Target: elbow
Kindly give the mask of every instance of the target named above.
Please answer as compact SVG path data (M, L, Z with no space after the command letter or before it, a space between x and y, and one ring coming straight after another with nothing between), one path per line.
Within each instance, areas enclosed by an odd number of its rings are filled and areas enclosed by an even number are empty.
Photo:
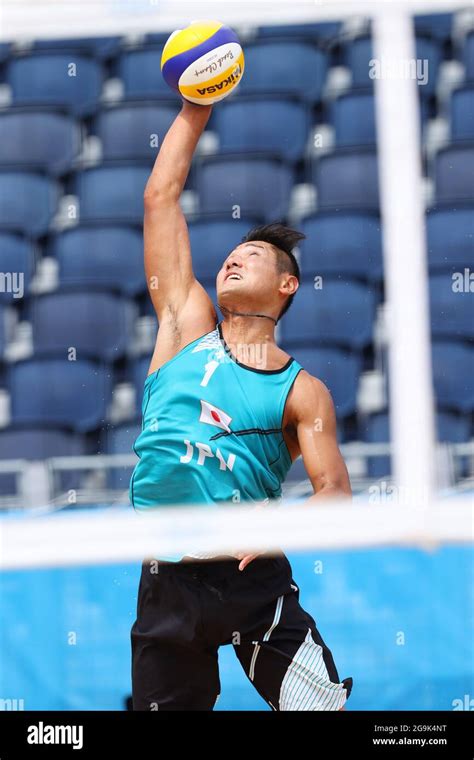
M144 195L144 204L145 208L154 208L160 205L174 203L178 203L181 192L179 187L171 183L167 185L157 184L149 182L145 188Z

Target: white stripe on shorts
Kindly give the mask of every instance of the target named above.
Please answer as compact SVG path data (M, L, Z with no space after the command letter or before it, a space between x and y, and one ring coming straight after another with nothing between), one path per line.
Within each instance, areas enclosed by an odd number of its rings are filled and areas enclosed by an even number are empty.
M274 618L272 624L268 630L263 637L263 641L268 641L272 632L277 625L280 619L283 605L283 599L284 599L283 595L278 598ZM255 646L253 652L249 670L249 677L252 682L254 678L255 664L260 647L259 643L255 641Z

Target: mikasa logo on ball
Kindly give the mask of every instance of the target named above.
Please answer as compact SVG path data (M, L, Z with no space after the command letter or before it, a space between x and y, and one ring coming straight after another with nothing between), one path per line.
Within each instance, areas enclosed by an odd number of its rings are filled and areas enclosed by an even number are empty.
M228 77L222 81L214 85L203 88L197 88L197 92L200 94L211 94L235 83L240 77L242 72L239 65L232 74Z

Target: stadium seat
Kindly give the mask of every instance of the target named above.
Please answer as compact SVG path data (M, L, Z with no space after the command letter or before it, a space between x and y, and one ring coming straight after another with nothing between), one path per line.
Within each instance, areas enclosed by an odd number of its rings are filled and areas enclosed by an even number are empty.
M464 272L457 273L445 272L445 273L430 276L431 328L433 337L438 338L467 339L474 339L474 278L470 279L469 275L465 276Z
M343 94L333 102L331 121L335 130L335 144L339 147L370 146L375 145L376 141L375 106L373 91L367 89L353 90ZM423 98L421 102L420 113L422 127L428 118L428 110L426 102Z
M264 95L283 92L297 95L311 102L320 101L328 69L328 57L326 53L311 44L303 42L275 41L269 39L245 45L245 73L239 85L239 94L259 94ZM307 72L312 72L310 77Z
M118 36L106 36L102 37L71 38L36 40L33 45L33 50L42 51L64 51L76 53L85 53L93 56L101 60L105 60L111 58L119 51L122 37Z
M278 37L294 37L311 41L328 41L334 38L340 33L342 26L341 22L315 22L317 23L295 24L269 25L264 25L257 28L257 39L264 39Z
M133 445L142 428L140 419L114 426L110 426L104 431L102 447L103 451L108 455L121 454L133 454ZM110 468L108 475L108 487L115 490L126 490L128 489L133 467L121 467L119 468Z
M372 40L370 36L361 36L349 42L345 47L345 62L352 74L352 87L366 87L373 84L375 68L370 62L374 60ZM428 62L427 69L423 68L417 75L419 79L419 92L422 97L428 97L435 94L439 67L442 60L441 46L437 41L423 36L416 36L416 63L426 61Z
M289 346L300 345L338 345L345 348L360 350L370 343L372 339L375 310L375 294L371 289L361 283L351 282L341 282L324 278L321 289L315 289L313 282L305 282L301 283L291 307L281 320L281 342L287 351Z
M234 208L239 207L240 215L253 215L260 216L269 222L286 217L292 188L294 183L294 172L288 164L265 157L245 157L241 155L229 156L216 156L204 157L198 165L197 178L197 186L201 213L226 213L231 217Z
M336 409L336 415L339 421L355 412L358 383L361 370L361 363L358 356L338 349L322 347L314 348L300 348L296 347L287 352L296 359L308 373L316 377L326 385L331 393Z
M347 278L358 278L378 283L383 277L381 223L379 215L360 212L321 212L304 219L298 228L308 237L298 244L300 251L300 268L302 275L342 277Z
M219 138L219 147L222 152L268 151L279 154L283 158L290 161L300 160L304 155L310 128L310 115L307 104L297 99L263 96L242 96L220 104L215 113L214 125Z
M449 409L465 413L472 412L474 408L474 347L465 343L458 342L436 341L432 343L432 354L434 387L439 406L444 409Z
M57 260L59 267L59 286L98 287L104 290L119 291L132 297L147 290L143 264L143 241L141 228L122 225L97 226L84 224L59 233L50 238L47 250L49 255ZM0 261L1 259L1 241L0 243Z
M128 104L120 105L100 110L95 120L94 133L100 138L102 146L102 155L104 160L119 159L154 160L165 135L180 110L178 105Z
M332 108L332 116L331 120L335 130L335 146L344 147L359 145L374 145L376 141L374 94L370 91L350 91L342 95L334 101Z
M161 73L161 67L162 45L155 48L151 47L123 52L119 57L117 63L117 75L123 82L125 98L152 98L163 96L169 99L171 92Z
M193 263L194 274L199 281L205 284L215 284L216 277L225 259L232 249L241 243L242 237L254 226L258 224L258 220L250 218L232 220L227 216L221 219L203 218L189 223L188 227Z
M40 236L46 232L57 208L60 194L57 182L51 178L38 173L26 172L0 171L0 228L20 231L35 237Z
M172 33L173 29L169 31L161 32L149 33L145 35L145 45L159 45L163 46L167 41Z
M81 456L87 454L87 450L85 438L79 434L57 429L39 428L35 429L25 428L9 429L0 430L0 461L6 461L16 459L24 459L30 461L41 461L52 457L67 456ZM14 474L0 474L0 494L4 496L17 494L17 479ZM64 490L78 487L80 483L80 474L76 472L62 472L60 478L60 487Z
M11 53L11 49L12 49L11 43L7 42L1 42L0 45L0 64L3 64L9 57Z
M460 140L474 140L474 85L470 85L456 90L452 93L450 117L451 117L451 137L453 141Z
M469 441L470 423L469 417L445 412L438 412L436 416L437 438L438 442L448 442L459 443ZM389 415L384 412L368 416L360 426L360 439L369 443L388 443L390 439ZM389 456L368 457L368 476L374 478L381 478L391 474L391 465Z
M79 200L80 221L116 221L122 223L143 223L143 193L150 174L150 166L101 166L74 173L74 188Z
M151 356L146 355L135 360L130 366L131 380L135 389L136 397L136 409L138 413L142 410L142 405L144 385L145 380L148 374L151 360Z
M414 17L415 29L416 35L428 35L443 43L450 39L453 22L453 13L432 13L430 14L421 14Z
M73 113L84 115L90 113L95 109L100 97L104 78L104 74L101 64L93 58L76 55L72 62L70 53L41 53L37 52L13 59L7 64L6 80L11 88L13 105L58 106L67 108Z
M62 292L34 297L31 306L31 314L35 355L54 353L68 359L71 348L77 353L77 359L89 357L111 362L122 357L132 340L135 309L131 301L109 293L91 291L86 293L82 292Z
M18 303L28 294L31 280L34 272L35 262L34 248L29 240L18 234L0 231L0 270L2 274L0 290L0 302L13 304Z
M469 207L448 209L440 208L430 209L427 214L426 222L428 257L430 272L443 271L463 271L465 267L474 270L474 205Z
M0 113L0 163L4 169L9 165L23 166L27 168L44 170L51 174L64 174L71 166L74 159L78 156L81 145L81 135L79 126L75 119L62 114L47 112L21 112L11 111Z
M465 73L466 81L470 81L474 80L474 29L466 37L464 45L464 57Z
M439 151L436 157L435 170L436 197L437 203L459 202L460 201L474 203L474 187L473 183L474 169L474 143L467 145L461 144L448 147Z
M85 359L70 361L65 357L26 360L13 365L9 368L8 383L11 399L11 413L12 425L23 425L57 427L61 426L81 432L96 429L103 423L111 396L111 384L110 369L104 364Z
M323 210L334 208L355 208L371 210L378 210L379 202L379 190L376 151L358 151L342 150L323 156L313 162L313 181L316 186L318 194L318 207Z
M0 360L4 356L7 339L7 333L6 316L7 312L4 304L0 303Z

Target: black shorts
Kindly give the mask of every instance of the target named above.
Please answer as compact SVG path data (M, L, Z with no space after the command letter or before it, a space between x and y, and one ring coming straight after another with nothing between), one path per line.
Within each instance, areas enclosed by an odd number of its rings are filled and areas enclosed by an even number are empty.
M229 557L208 561L187 559L179 563L150 560L143 561L137 604L137 617L131 629L133 710L212 710L220 693L217 647L231 643L246 674L259 693L275 711L338 710L343 706L352 688L352 678L340 681L332 656L316 627L315 620L299 605L299 590L292 578L291 566L284 554L257 557L242 571L238 570L239 560Z

